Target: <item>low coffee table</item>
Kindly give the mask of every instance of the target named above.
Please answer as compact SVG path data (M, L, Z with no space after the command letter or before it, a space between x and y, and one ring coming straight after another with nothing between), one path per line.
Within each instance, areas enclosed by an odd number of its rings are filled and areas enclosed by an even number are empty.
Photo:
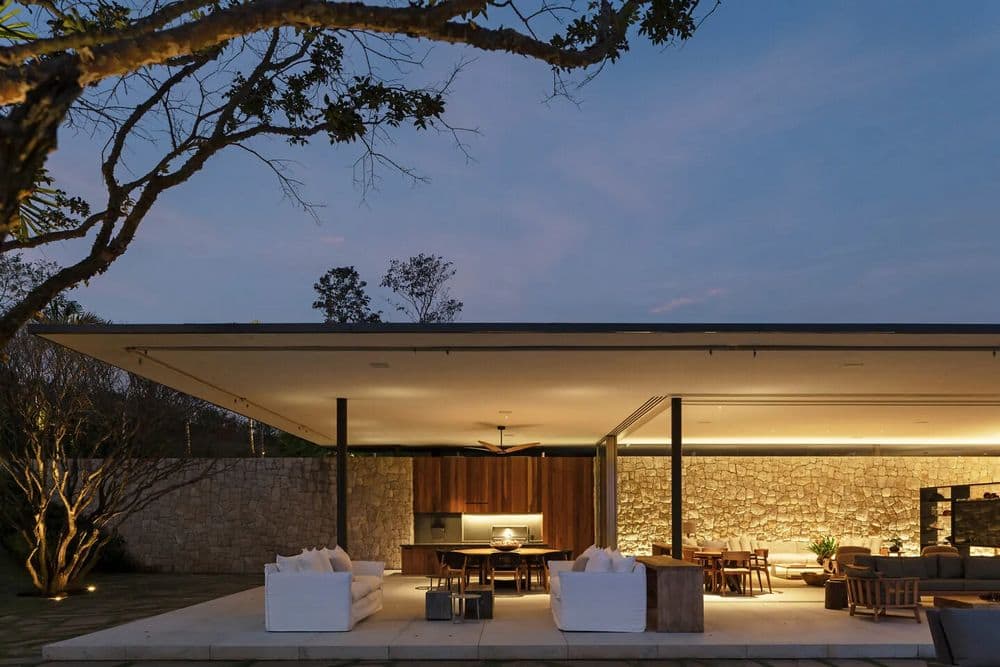
M804 562L781 564L772 564L774 575L787 579L802 579L802 572L812 572L818 574L824 572L823 567L814 561L812 563Z
M932 604L936 607L967 608L1000 608L1000 601L991 601L985 600L974 594L963 594L959 595L950 595L934 596Z

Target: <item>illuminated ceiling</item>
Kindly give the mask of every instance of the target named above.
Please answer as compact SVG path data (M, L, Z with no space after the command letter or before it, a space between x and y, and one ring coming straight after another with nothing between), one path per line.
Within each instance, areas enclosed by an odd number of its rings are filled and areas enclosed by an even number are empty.
M463 446L495 437L495 424L507 424L506 442L541 441L545 446L592 445L653 396L683 396L685 445L769 445L799 449L832 444L975 447L1000 452L1000 325L507 325L499 324L342 326L338 325L122 325L33 328L35 333L68 347L324 445L335 441L335 398L349 398L351 445ZM669 441L665 412L620 437L621 444L652 445Z

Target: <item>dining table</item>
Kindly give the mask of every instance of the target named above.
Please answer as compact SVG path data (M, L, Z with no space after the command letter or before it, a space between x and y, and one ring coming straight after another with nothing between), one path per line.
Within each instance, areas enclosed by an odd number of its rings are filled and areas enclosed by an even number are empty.
M485 583L486 575L486 566L489 555L497 553L514 553L526 558L543 558L551 554L562 553L562 549L543 547L527 547L523 546L512 550L508 549L504 550L491 547L475 547L455 549L449 551L464 555L471 559L475 559L478 563L479 575L479 583ZM544 564L541 570L543 579L543 583L547 580L548 574ZM528 585L529 591L531 582L529 576Z

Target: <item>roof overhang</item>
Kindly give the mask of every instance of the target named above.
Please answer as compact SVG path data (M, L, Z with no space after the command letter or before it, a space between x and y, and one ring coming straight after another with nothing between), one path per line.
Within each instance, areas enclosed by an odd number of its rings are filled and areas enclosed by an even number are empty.
M506 442L540 441L549 446L590 446L617 427L653 396L683 396L686 443L705 451L763 447L801 451L886 447L1000 454L1000 324L454 324L448 325L188 324L184 325L130 325L32 326L31 332L82 353L324 445L335 441L335 398L350 399L350 444L362 446L461 446L495 438L495 425L507 424ZM653 449L669 440L667 420L655 412L620 432L620 443Z

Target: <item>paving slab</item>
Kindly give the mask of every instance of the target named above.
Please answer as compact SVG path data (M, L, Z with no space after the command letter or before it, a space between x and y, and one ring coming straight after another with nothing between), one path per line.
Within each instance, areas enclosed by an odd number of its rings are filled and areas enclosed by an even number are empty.
M263 591L260 587L46 646L44 658L55 660L284 660L391 661L396 660L517 661L604 660L631 661L653 660L672 662L748 661L752 664L806 660L829 664L831 660L924 658L934 656L928 627L900 617L878 622L823 608L822 589L790 587L757 597L705 597L705 633L583 633L558 631L552 620L547 595L539 592L520 596L497 595L494 620L456 622L423 620L423 592L417 589L425 578L393 575L385 579L385 608L347 632L301 633L267 633L263 624Z

